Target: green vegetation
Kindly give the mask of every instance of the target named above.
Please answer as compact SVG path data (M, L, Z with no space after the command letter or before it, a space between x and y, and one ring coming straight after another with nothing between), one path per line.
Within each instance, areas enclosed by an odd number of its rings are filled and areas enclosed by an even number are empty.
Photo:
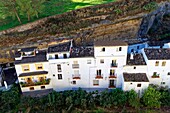
M161 93L154 88L152 87L148 87L148 89L144 92L143 97L142 99L144 104L148 107L153 108L154 107L159 108L161 104L160 100L161 96Z
M149 11L151 11L157 8L158 6L159 5L155 2L151 2L143 6L143 9Z
M19 88L15 85L11 90L3 92L0 92L0 110L2 113L6 112L10 112L15 113L21 111L19 112L23 112L30 111L31 113L40 112L68 112L83 112L85 111L97 113L110 112L120 112L120 108L122 113L123 112L131 112L127 110L133 110L133 112L146 112L150 111L155 112L154 108L157 107L165 107L170 105L170 93L168 89L166 88L159 87L155 86L151 86L146 90L141 98L138 97L137 93L133 90L127 92L123 92L123 91L119 89L115 89L110 91L105 90L107 91L100 92L96 91L87 93L87 92L81 89L79 89L76 91L71 91L55 92L55 91L48 95L40 98L40 97L35 98L22 96L19 92Z
M77 9L90 6L112 2L116 1L114 0L15 0L3 0L1 1L0 2L0 30L5 30L19 25L34 21L38 19L54 15L58 14L62 14L62 13Z

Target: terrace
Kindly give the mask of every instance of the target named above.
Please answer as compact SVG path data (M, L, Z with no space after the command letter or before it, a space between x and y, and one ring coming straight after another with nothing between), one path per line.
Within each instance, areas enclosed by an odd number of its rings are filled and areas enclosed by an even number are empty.
M71 49L70 57L72 58L83 57L94 57L94 48L92 47L75 47Z
M15 64L29 63L40 62L46 62L47 61L46 56L46 51L42 50L40 51L39 51L34 55L36 56L28 57L22 57L22 60L15 60ZM16 55L16 57L20 57L21 54L17 52Z
M170 60L170 49L168 48L158 48L160 49L154 48L146 48L148 49L144 49L144 51L146 55L149 60Z
M32 81L32 80L25 82L20 82L20 85L23 87L38 86L41 85L48 85L49 84L51 79L47 78L48 79L45 79L37 81Z
M130 56L132 55L128 54L127 59L127 65L146 65L146 63L144 59L142 54L135 54L133 55L133 59L130 58Z
M69 41L70 42L60 43L62 44L53 45L48 47L48 53L52 53L61 52L68 52L70 49L71 42Z

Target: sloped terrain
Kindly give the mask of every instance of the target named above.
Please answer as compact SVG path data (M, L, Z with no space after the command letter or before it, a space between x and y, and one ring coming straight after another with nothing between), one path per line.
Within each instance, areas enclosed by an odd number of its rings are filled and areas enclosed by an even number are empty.
M156 4L167 0L121 0L116 2L90 7L69 12L63 14L50 17L40 20L34 26L34 23L29 24L21 26L16 29L11 29L6 31L0 32L0 47L5 54L1 55L1 57L8 57L7 53L4 49L6 50L11 49L15 49L19 47L22 47L34 45L39 45L43 43L47 43L54 40L58 39L62 37L69 38L74 38L77 45L78 44L82 44L84 45L91 44L94 38L108 38L128 40L129 39L136 39L138 36L138 30L140 26L143 16L155 8L156 7L151 7L152 3ZM11 53L13 57L13 55L10 50L7 52ZM24 26L27 26L28 29L25 29Z

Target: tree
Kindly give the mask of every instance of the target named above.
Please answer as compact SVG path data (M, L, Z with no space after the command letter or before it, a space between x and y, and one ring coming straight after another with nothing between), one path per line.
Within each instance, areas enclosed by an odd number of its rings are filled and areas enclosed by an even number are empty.
M32 7L34 11L34 13L38 19L39 17L39 15L38 14L42 12L45 6L42 4L46 1L44 0L32 0Z
M18 5L18 7L20 10L19 9L20 14L27 17L28 21L30 21L31 17L37 16L36 17L38 18L39 17L38 14L41 13L44 7L43 2L44 4L45 0L16 0Z
M143 95L142 100L145 106L146 104L146 106L151 108L156 107L160 107L161 103L161 101L160 103L161 93L154 88L150 86L149 85L148 89L146 89Z
M16 0L1 0L0 3L0 8L1 6L0 11L1 15L3 15L3 18L12 17L13 18L17 17L18 20L20 24L22 23L18 13L17 5Z
M16 2L17 2L20 14L24 16L27 16L28 21L30 21L31 15L32 17L34 15L34 11L31 5L32 3L32 1L30 0L16 0Z

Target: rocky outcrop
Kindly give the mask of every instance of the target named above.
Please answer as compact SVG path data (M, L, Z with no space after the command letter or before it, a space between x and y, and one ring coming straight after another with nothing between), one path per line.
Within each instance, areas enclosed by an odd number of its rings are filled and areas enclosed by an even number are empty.
M165 3L161 3L158 9L149 14L146 15L143 19L141 23L140 28L138 32L138 38L142 40L158 40L167 39L169 38L170 40L170 2L163 2Z
M43 43L47 43L54 40L65 37L66 38L74 38L76 44L81 44L85 45L90 44L96 38L108 38L126 40L132 39L136 39L138 35L138 32L143 16L147 14L149 11L145 9L146 4L147 6L151 2L159 3L162 1L167 1L165 0L120 0L113 3L105 4L97 6L84 8L85 9L80 9L62 14L61 15L57 15L43 19L37 22L29 24L5 31L3 35L0 35L0 49L1 47L0 53L5 53L4 55L0 55L0 57L4 58L8 58L6 51L22 47L34 45L40 45ZM27 27L28 28L24 28L24 26Z

